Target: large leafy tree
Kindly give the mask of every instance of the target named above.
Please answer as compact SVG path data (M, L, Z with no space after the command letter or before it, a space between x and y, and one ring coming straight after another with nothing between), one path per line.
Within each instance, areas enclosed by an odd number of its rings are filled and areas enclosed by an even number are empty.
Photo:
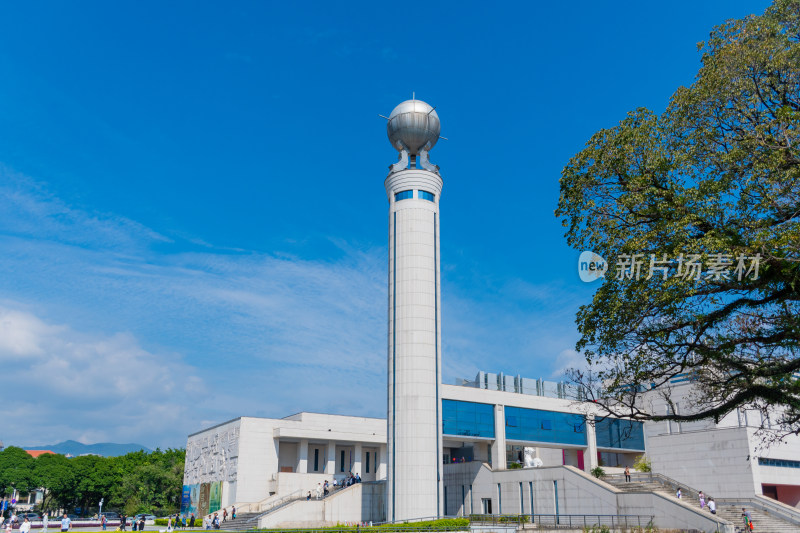
M44 454L35 459L20 448L10 447L0 453L0 492L10 493L14 489L25 492L39 488L45 489L45 496L39 510L55 511L62 508L71 511L80 508L83 514L96 513L101 497L105 500L104 509L124 511L129 513L150 512L165 514L176 512L180 507L185 455L184 450L171 449L149 453L137 452L118 457L83 456L71 459L59 454Z
M34 460L26 451L21 448L10 446L0 453L0 492L0 496L11 494L16 489L17 491L26 492L35 487L35 479L32 472L32 468Z
M778 0L762 15L727 22L713 29L707 42L699 44L703 63L692 86L678 88L663 114L641 109L631 112L617 127L597 132L563 170L557 214L567 228L567 240L574 248L593 251L606 258L610 267L591 303L580 308L576 321L581 335L577 348L586 355L590 370L572 370L572 377L612 414L642 419L689 421L721 417L740 407L760 409L773 415L771 421L785 432L800 433L800 146L800 1ZM669 382L681 374L694 383L691 411L675 409ZM672 410L652 413L642 395L658 393Z

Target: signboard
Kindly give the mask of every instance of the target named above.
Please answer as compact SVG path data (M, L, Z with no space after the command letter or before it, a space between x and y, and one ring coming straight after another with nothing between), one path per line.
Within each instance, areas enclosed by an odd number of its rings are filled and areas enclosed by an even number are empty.
M221 509L222 493L222 481L217 481L210 484L209 509L209 513L213 513Z
M198 516L204 516L209 514L210 483L201 483L200 488L198 502Z
M197 517L202 515L199 514L199 504L200 484L183 485L181 504L181 514L188 516L193 514Z

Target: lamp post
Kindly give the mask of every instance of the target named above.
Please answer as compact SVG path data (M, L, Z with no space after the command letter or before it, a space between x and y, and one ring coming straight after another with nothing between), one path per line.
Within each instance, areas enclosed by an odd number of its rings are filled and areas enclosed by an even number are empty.
M100 502L99 503L99 512L98 516L102 521L102 507L104 502L104 498L101 498Z

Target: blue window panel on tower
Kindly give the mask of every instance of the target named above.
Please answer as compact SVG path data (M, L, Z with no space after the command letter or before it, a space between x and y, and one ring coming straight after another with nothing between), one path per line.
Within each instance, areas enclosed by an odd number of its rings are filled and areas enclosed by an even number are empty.
M606 418L595 422L596 439L598 448L612 448L636 450L644 450L644 444L643 423L629 420L610 418Z
M405 190L407 191L402 191L395 194L395 200L398 201L406 199L410 199L413 198L413 190Z
M586 436L584 419L583 415L521 408L505 406L506 422L506 438L510 440L516 440L573 445L586 445Z
M428 200L429 201L434 202L435 196L431 193L426 191L420 190L419 193L419 198L424 200Z
M442 412L443 434L453 435L494 438L494 405L485 404L442 399Z

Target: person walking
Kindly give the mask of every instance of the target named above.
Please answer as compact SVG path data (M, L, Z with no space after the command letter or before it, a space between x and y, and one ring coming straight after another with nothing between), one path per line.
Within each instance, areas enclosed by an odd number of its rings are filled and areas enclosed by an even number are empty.
M223 515L222 521L223 523L227 521L228 513L227 509L223 509Z
M742 516L744 524L745 530L746 531L753 531L754 529L752 522L751 516L749 511L748 511L744 508L742 508Z
M630 471L628 466L626 466L624 471L625 479L626 482L630 482L631 480Z
M49 520L48 514L49 513L45 512L42 519L42 533L47 533Z
M127 517L124 513L120 517L120 531L126 531L127 523Z
M701 510L705 508L706 503L705 498L703 491L700 491L699 494L699 499Z
M676 492L676 496L678 499L682 499L682 492L680 487L679 487Z
M30 533L31 523L27 517L25 517L23 522L20 526L19 531L21 533Z
M194 513L191 513L190 516L189 522L189 526L190 528L194 528L195 522L195 517Z
M144 531L145 522L145 518L144 515L141 515L139 519L138 526L138 530L140 531Z
M231 517L231 518L233 521L236 517L236 509L234 505L232 508Z
M62 518L61 521L61 533L69 531L72 527L71 521L66 513L64 513Z
M104 531L106 531L107 523L107 519L106 515L102 515L100 520L102 529Z

